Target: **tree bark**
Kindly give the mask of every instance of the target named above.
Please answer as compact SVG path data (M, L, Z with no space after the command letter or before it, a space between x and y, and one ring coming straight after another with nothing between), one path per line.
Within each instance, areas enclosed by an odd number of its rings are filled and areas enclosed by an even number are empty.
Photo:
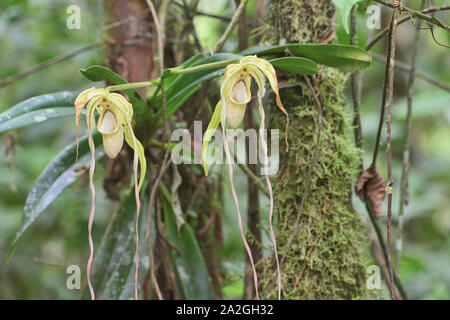
M350 115L346 113L343 92L348 76L335 69L321 66L318 75L311 78L312 85L319 98L322 109L322 123L316 163L312 169L309 189L304 193L308 170L311 165L318 135L319 111L311 90L301 77L289 76L289 80L295 80L300 85L281 90L281 99L290 116L291 124L289 130L289 152L280 147L280 171L274 185L278 209L278 242L280 259L287 250L286 259L281 267L283 294L283 299L363 299L369 297L365 279L367 262L362 250L369 244L363 225L351 205L351 185L356 176L359 152L351 138L351 122ZM331 0L273 0L266 39L274 44L285 43L326 43L334 41L334 6ZM276 274L273 257L261 261L264 272L261 282L262 294L269 292L267 298L276 298L276 284L272 281ZM284 116L272 106L270 128L283 128L285 124ZM287 251L288 243L294 232L296 218L300 213L299 228L291 248ZM286 80L286 76L280 73L279 80ZM284 135L279 141L284 142Z
M153 32L153 23L151 19L147 14L148 8L145 1L135 0L126 1L114 0L105 1L105 9L110 22L117 22L126 20L135 17L133 21L121 25L112 29L111 36L112 36L108 46L108 61L111 68L123 78L130 82L148 81L152 75L154 68L152 41L151 40ZM137 91L145 98L150 88L141 88Z

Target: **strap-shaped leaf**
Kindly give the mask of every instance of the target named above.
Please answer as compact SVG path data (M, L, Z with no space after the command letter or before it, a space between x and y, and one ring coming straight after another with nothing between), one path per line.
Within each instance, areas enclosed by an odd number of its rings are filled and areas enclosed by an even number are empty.
M176 270L178 279L185 297L183 298L196 300L201 299L214 299L214 295L205 261L192 229L187 221L184 225L179 236L177 231L176 218L169 200L164 199L163 206L165 224L168 240L177 247L179 251L172 250L171 254L174 267Z
M207 148L210 142L212 137L220 122L221 118L221 114L222 104L221 99L217 104L210 122L207 129L203 140L202 151L202 163L205 173L206 177L208 174L208 167L206 161L206 154Z
M135 231L136 205L134 191L132 187L126 194L123 201L111 220L102 238L102 241L97 250L93 263L91 279L96 295L97 299L129 299L134 297L135 254ZM142 284L145 279L149 267L148 260L148 256L147 241L145 235L148 206L148 198L144 197L139 224L139 233L140 237L139 254L140 259L139 268L139 283ZM81 298L86 299L90 298L88 290L83 290ZM152 232L153 237L157 232Z
M0 133L17 128L23 127L32 124L42 122L48 119L70 115L74 114L73 105L78 93L79 92L64 92L52 93L33 97L19 103L4 112L0 114Z
M346 32L349 33L349 17L351 10L354 5L363 0L333 0L333 4L334 3L336 7L338 7L341 13L341 21L343 25Z
M364 68L369 66L372 60L372 56L367 51L355 46L336 44L288 44L290 45L272 46L257 46L246 49L239 54L244 55L277 55L282 54L287 50L298 56L307 58L312 60L319 64L349 70L355 70Z
M310 75L317 74L318 72L317 64L313 61L309 59L298 57L284 57L268 60L274 67L293 73L299 74Z
M8 260L10 259L14 251L18 241L23 234L46 208L68 187L82 174L82 170L78 170L84 167L88 167L90 163L90 154L87 136L80 139L79 150L79 155L78 166L75 162L76 152L76 142L69 145L52 160L47 166L36 181L32 189L29 193L27 197L24 209L24 214L18 231L8 253ZM94 141L97 146L95 156L97 160L104 155L104 151L101 145L101 134L94 134Z
M64 107L62 108L52 108L42 109L24 114L11 119L0 124L0 133L19 128L39 123L55 118L63 117L71 115L75 115L75 109L72 107Z

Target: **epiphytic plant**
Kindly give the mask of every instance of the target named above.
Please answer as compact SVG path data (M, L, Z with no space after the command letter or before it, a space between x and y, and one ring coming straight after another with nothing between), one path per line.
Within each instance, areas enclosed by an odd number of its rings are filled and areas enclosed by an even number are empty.
M88 227L89 237L90 255L87 266L87 276L89 290L92 299L95 299L95 293L90 280L90 276L93 254L92 226L95 212L95 189L93 181L93 176L95 168L95 144L92 136L95 124L95 110L100 115L97 125L97 129L102 135L104 148L108 157L112 159L116 157L122 148L124 139L134 151L134 159L133 164L136 204L137 211L136 216L136 246L135 257L136 261L135 280L135 299L138 299L138 267L139 263L138 252L139 241L138 224L140 209L140 205L139 192L142 186L146 172L146 162L142 144L136 138L132 129L131 123L133 115L133 107L123 96L117 93L110 93L108 88L92 88L81 92L74 103L76 111L77 143L77 151L78 149L78 135L79 119L83 109L86 105L86 116L89 138L89 145L91 153L91 160L89 174L90 178L91 204L91 208ZM138 161L140 164L140 175L138 184Z
M17 104L0 115L0 133L53 119L76 115L77 125L82 114L87 117L88 135L80 138L78 163L75 156L78 152L78 140L61 151L47 166L35 183L26 200L23 218L8 253L8 261L12 257L19 240L51 203L84 172L75 168L90 165L90 179L92 196L94 196L93 179L95 162L106 154L113 159L123 146L123 138L134 149L135 193L137 200L144 181L146 166L143 149L132 130L131 123L134 113L139 115L136 119L137 124L145 124L149 129L147 136L149 144L157 143L156 134L164 125L163 119L171 117L184 106L184 102L196 92L204 82L222 76L226 68L221 91L222 95L211 121L204 140L203 153L220 121L225 132L225 121L234 128L240 124L251 96L250 82L252 77L258 86L257 93L262 130L264 127L264 111L261 98L265 95L265 73L276 96L276 101L281 110L286 113L279 98L277 78L273 67L290 73L312 75L318 72L317 63L339 68L362 68L370 64L371 57L363 50L354 46L315 44L290 44L279 46L252 47L238 54L220 53L202 58L200 53L176 67L165 69L160 77L150 81L129 83L107 67L95 66L80 70L83 76L93 82L105 81L113 85L104 89L90 89L83 92L60 92L33 97ZM117 243L117 238L133 236L128 224L135 222L126 213L134 209L134 196L127 193L127 198L123 200L117 214L113 216L96 253L96 260L91 272L93 244L90 234L89 288L82 297L94 293L91 283L95 286L97 296L103 298L121 299L129 297L129 290L133 287L137 298L137 278L130 277L134 259L127 259L135 253L127 248L135 245L131 242L126 246ZM156 190L163 199L164 229L160 232L167 232L168 240L181 250L173 256L173 268L177 275L186 274L190 277L179 277L179 287L188 299L213 299L214 291L206 264L190 222L186 220L180 235L177 231L170 193L161 182ZM272 228L273 197L266 169L267 192L271 204L269 210L271 238L275 239ZM142 99L135 89L145 87L153 87L147 99ZM91 231L95 208L93 202L89 224L89 235ZM264 135L260 135L262 151L268 152ZM236 205L239 210L232 179L232 169L230 165L229 170ZM129 101L113 92L124 91ZM264 169L268 167L267 153L264 158ZM142 264L138 268L147 270L150 265ZM139 181L137 177L139 161L141 166ZM122 253L120 261L116 261L118 251ZM243 236L242 223L238 210L239 222ZM225 144L228 160L231 154ZM138 200L136 209L139 215L140 206ZM151 221L152 215L149 210L147 219ZM249 56L257 55L267 60ZM279 281L279 295L281 286Z
M268 172L268 166L267 145L263 135L265 116L262 99L265 93L265 80L264 75L268 78L270 85L276 96L276 101L277 105L286 116L287 121L286 128L286 147L288 147L287 136L287 131L289 123L289 118L287 112L283 106L279 94L278 83L275 70L271 64L267 61L253 56L249 56L241 59L238 64L230 64L226 67L221 88L221 98L216 107L203 142L202 158L206 176L208 173L205 158L205 153L212 136L213 132L218 126L219 122L221 123L224 148L229 166L229 176L233 195L238 215L238 222L242 238L252 266L254 277L254 282L256 293L256 298L259 299L257 276L252 255L244 234L238 200L234 187L231 156L228 145L225 130L227 121L232 128L236 128L242 121L244 117L247 104L251 99L251 79L253 78L258 86L257 95L260 119L260 142L264 156L263 163L269 196L269 219L270 235L274 248L277 269L278 291L278 298L281 299L281 273L278 258L276 242L272 224L273 208L273 194Z

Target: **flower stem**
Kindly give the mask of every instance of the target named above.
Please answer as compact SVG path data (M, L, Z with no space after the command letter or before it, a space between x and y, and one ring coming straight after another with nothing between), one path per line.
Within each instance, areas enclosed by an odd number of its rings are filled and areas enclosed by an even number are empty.
M155 80L150 81L138 82L124 84L118 85L108 86L106 89L110 91L117 91L130 89L134 89L139 88L152 86L155 84Z
M161 77L155 79L150 81L136 82L118 85L108 86L106 89L110 91L116 91L146 87L147 87L159 84L161 82L161 78L165 78L172 74L188 74L216 68L224 67L232 63L239 62L242 57L238 57L236 58L214 62L183 69L177 68L179 67L173 68L165 69Z
M221 61L204 64L182 69L175 68L167 69L169 74L171 73L180 74L186 74L193 73L205 70L216 68L224 67L232 63L238 62L241 60L241 56L236 58Z

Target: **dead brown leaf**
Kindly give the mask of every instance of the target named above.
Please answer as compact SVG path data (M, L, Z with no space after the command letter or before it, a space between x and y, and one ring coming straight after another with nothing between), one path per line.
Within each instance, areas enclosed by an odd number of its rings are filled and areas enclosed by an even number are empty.
M382 207L381 205L384 199L386 192L386 186L384 180L376 168L370 167L361 174L357 181L355 185L355 191L359 198L363 201L365 201L365 196L366 194L371 204L376 217L378 220L383 214Z

